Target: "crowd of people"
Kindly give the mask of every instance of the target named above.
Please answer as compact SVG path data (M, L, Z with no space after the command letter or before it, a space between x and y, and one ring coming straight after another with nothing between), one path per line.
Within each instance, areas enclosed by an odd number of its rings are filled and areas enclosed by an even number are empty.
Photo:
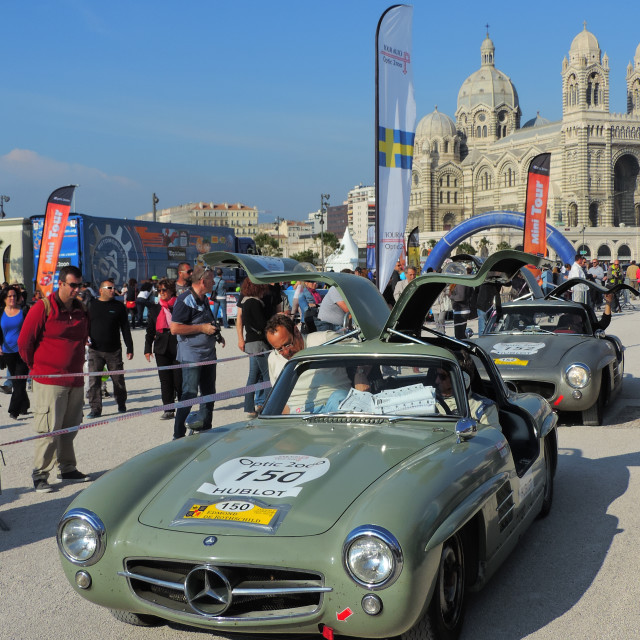
M176 280L154 277L139 285L133 278L119 289L113 279L105 279L95 288L83 279L80 270L74 266L62 267L55 291L45 297L38 291L28 305L23 287L5 285L0 294L2 313L0 320L0 359L11 378L9 414L15 419L33 412L35 430L39 435L81 425L86 402L90 408L86 417L93 419L101 417L104 388L103 373L111 377L118 413L126 413L127 390L123 372L125 359L132 360L134 352L132 329L145 326L144 356L149 363L156 358L162 406L216 393L216 346L226 346L217 317L227 329L226 300L228 284L221 269L214 271L206 266L181 263ZM269 381L265 330L266 321L283 306L279 286L255 285L247 277L242 284L236 325L239 348L250 356L248 385ZM48 478L56 467L58 479L67 482L86 482L91 477L77 469L73 443L74 432L36 440L32 477L34 490L43 493L53 491ZM173 421L173 439L186 435L191 406L164 410L159 419ZM211 429L214 403L209 401L201 405L192 424L199 430ZM266 395L265 388L246 394L245 409L251 418L261 411ZM27 377L33 384L31 400L27 391Z
M46 297L38 290L29 304L23 287L5 284L0 294L2 309L0 320L0 364L8 370L10 399L9 414L14 420L32 412L36 434L46 434L82 424L85 402L89 405L88 419L102 416L103 374L110 375L118 413L126 413L127 391L124 374L123 341L126 360L132 360L134 352L131 330L145 325L145 356L148 362L155 356L158 366L197 363L216 360L216 343L224 344L209 299L215 281L209 267L179 264L177 280L151 278L139 285L133 278L119 290L115 282L108 278L99 283L96 291L75 265L61 268L56 289ZM32 477L35 492L50 492L49 476L57 465L59 480L70 482L85 482L91 478L77 469L73 443L75 436L73 432L36 440ZM180 400L215 393L215 367L214 363L200 366L158 370L163 406ZM185 436L186 408L164 411L161 419L174 419L174 438ZM206 403L201 409L204 413L203 428L211 428L212 403ZM28 380L32 385L31 399L27 391Z
M61 268L57 290L45 297L38 291L29 302L23 286L5 284L0 293L0 362L11 377L9 414L14 420L33 412L35 430L42 435L82 423L86 395L90 419L102 416L103 374L110 375L118 411L125 414L127 398L122 343L127 361L133 359L132 329L145 326L144 355L148 363L155 359L163 408L161 420L173 420L173 439L183 438L189 429L212 429L213 401L204 402L190 422L191 406L172 408L173 403L215 394L217 347L226 345L220 329L227 328L226 301L228 286L222 270L181 262L175 279L153 277L139 285L133 278L119 289L111 278L98 283L97 291L82 279L82 273L74 265ZM258 285L245 278L241 285L235 326L239 349L250 356L244 410L248 418L256 417L263 409L267 390L253 386L275 381L286 361L303 348L322 343L348 325L349 309L335 285L323 291L315 281ZM444 333L447 315L453 315L455 337L464 338L467 320L477 314L480 332L497 295L505 296L504 287L489 282L475 289L459 284L445 288L430 310L436 329ZM61 481L84 482L91 478L77 469L73 443L76 432L36 440L32 477L36 492L52 491L48 479L56 464ZM570 277L588 278L602 285L626 282L638 286L640 272L634 260L624 272L616 259L607 268L594 258L590 264L578 254L573 264L542 271L539 281L542 287L554 287ZM398 262L383 295L391 308L417 275L418 269ZM324 411L343 400L337 372L325 371L320 405ZM578 285L570 295L597 308L605 303L605 313L610 315L613 296L587 295ZM514 299L526 292L526 280L515 277L506 295ZM354 274L367 278L372 274L359 268ZM289 410L306 411L307 406L289 406ZM31 399L27 391L28 375L32 381ZM83 371L91 374L84 383Z

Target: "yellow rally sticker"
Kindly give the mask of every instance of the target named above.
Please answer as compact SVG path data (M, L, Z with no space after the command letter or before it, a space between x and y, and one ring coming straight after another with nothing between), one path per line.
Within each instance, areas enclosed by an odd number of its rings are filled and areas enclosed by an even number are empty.
M267 508L261 507L249 502L229 500L211 505L202 505L194 504L183 517L187 519L220 520L264 525L268 526L279 510L276 508Z
M500 358L494 359L495 364L499 365L522 366L527 366L529 361L527 360L520 360L519 358L511 357L504 357Z

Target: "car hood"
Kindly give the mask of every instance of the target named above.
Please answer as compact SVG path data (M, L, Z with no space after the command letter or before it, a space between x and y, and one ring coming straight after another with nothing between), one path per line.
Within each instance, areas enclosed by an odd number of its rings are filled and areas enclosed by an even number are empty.
M437 423L438 430L414 423L386 425L359 425L320 423L315 418L304 424L298 419L266 419L258 420L266 425L255 426L255 422L231 432L202 450L175 474L142 510L138 520L145 525L202 534L304 536L319 534L331 528L353 501L374 482L413 454L451 435L454 427L442 429L449 423ZM277 508L278 514L267 526L218 518L207 520L185 516L194 505L200 505L251 501L269 511ZM192 437L207 438L205 434Z
M560 335L518 334L501 334L497 335L484 335L473 340L484 349L499 367L503 374L506 370L541 369L547 370L551 376L555 367L575 350L593 340L593 337L567 334Z

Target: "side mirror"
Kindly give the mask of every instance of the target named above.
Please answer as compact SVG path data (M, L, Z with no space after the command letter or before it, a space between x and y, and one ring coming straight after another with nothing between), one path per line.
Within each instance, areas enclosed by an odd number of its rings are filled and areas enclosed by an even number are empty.
M597 329L594 334L594 337L601 339L605 338L606 336L605 331L602 329Z
M457 422L455 430L458 445L462 440L468 440L475 436L477 432L477 423L475 420L468 418L462 418Z
M196 411L198 412L193 412L188 415L185 421L185 428L190 429L194 433L198 432L202 430L204 426L204 420L202 416L200 411Z
M468 339L473 337L474 333L472 329L467 327L465 331L465 337L468 338Z

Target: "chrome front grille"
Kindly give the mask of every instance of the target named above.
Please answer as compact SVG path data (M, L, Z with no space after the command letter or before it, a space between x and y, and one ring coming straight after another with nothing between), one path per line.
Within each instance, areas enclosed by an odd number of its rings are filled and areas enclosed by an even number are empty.
M317 573L287 569L252 566L201 564L159 559L141 558L130 558L125 561L125 570L117 574L125 577L136 596L155 606L177 612L204 617L214 620L251 620L287 618L311 614L320 609L323 594L332 589L324 586L323 576Z

